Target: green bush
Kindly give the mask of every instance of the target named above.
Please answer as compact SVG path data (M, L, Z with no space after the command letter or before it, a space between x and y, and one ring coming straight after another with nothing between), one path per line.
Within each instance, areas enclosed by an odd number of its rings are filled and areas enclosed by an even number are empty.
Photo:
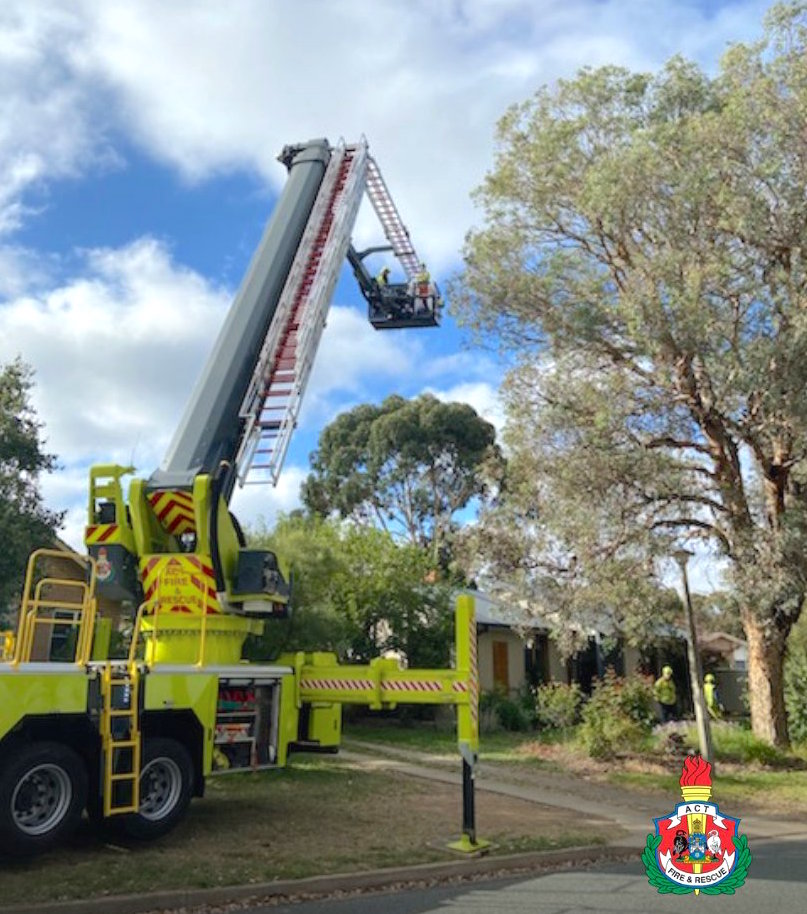
M508 698L504 698L497 707L498 718L502 726L505 730L516 732L522 732L531 729L531 721L529 713L519 701Z
M549 683L537 687L535 700L535 714L537 722L545 728L556 730L567 730L578 724L583 697L579 684Z
M583 714L583 722L579 731L579 739L591 758L609 758L628 750L639 750L642 746L647 734L637 723L622 713L604 714L587 704Z
M629 678L618 680L621 684L620 699L620 706L626 714L648 732L652 729L657 720L656 714L652 680L648 677L640 676L634 676Z
M797 743L807 743L807 646L797 645L790 645L785 663L785 696L789 734L792 740Z
M509 731L522 732L531 729L532 719L529 709L525 708L522 700L511 698L502 692L494 691L483 693L480 697L480 717L483 724L482 729L490 730L493 721L500 727Z
M654 724L652 688L650 681L640 677L635 677L629 680L622 679L609 669L603 678L596 681L592 695L583 708L579 738L589 755L596 758L611 757L621 752L642 749Z
M718 761L728 761L746 764L755 763L770 766L779 766L788 764L790 760L787 754L754 736L749 730L738 724L727 722L711 722L711 731L715 754ZM689 727L687 731L688 739L693 745L697 745L697 731L695 727Z

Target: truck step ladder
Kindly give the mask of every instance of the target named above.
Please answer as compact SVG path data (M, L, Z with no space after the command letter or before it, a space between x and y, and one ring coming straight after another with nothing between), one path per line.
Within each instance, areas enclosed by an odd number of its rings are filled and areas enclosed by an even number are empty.
M138 812L140 803L141 738L139 722L139 698L140 672L136 663L110 662L104 665L101 671L101 696L102 700L101 723L103 750L103 773L102 784L104 817Z
M240 484L277 483L298 416L301 403L325 321L331 297L347 252L351 231L365 187L368 155L366 140L354 145L341 144L333 149L322 184L278 305L277 314L268 333L240 412L245 428L236 461Z

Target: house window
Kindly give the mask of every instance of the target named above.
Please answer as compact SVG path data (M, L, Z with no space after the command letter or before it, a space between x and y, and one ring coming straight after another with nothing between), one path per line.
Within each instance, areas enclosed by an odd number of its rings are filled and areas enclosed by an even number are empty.
M492 644L493 656L493 673L494 687L505 691L509 691L509 674L508 645L506 641L493 640Z
M543 633L536 633L529 640L525 646L525 674L528 683L534 687L550 681L549 646L547 635Z

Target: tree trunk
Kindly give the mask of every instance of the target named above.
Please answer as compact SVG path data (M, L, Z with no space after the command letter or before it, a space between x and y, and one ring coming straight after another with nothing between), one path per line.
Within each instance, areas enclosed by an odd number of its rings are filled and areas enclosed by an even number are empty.
M771 622L766 625L749 613L743 613L743 625L748 644L748 685L752 730L754 735L764 741L779 747L787 747L789 743L784 696L783 671L786 637Z

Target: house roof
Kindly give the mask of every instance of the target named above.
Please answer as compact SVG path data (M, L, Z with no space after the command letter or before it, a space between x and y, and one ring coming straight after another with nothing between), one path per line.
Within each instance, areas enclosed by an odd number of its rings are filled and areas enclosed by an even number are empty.
M55 536L51 547L60 552L63 552L65 558L70 559L83 569L85 567L85 563L83 557L76 553L74 549L57 536Z
M720 652L731 652L738 648L747 646L747 642L743 639L722 631L706 633L699 635L699 641L700 647Z
M458 592L473 597L475 601L477 625L494 626L512 628L549 630L547 623L534 613L523 607L503 605L481 591L466 589Z
M471 596L475 599L477 625L512 628L517 630L551 632L554 625L578 632L588 632L591 636L598 632L602 635L610 635L616 633L611 622L605 618L594 628L562 618L555 612L539 612L524 605L507 605L499 602L489 595L479 590L464 589L457 592ZM667 623L659 623L653 627L653 637L686 638L686 633L683 628Z

